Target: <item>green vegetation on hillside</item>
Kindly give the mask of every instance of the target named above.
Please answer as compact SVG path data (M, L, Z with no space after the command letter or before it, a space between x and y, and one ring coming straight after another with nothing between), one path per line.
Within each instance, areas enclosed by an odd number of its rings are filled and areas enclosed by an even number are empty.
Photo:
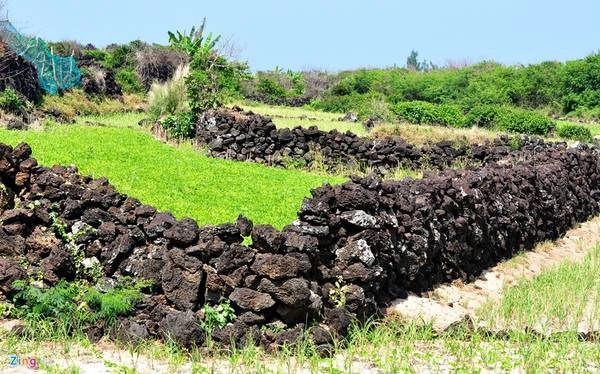
M16 145L20 142L30 143L34 155L42 165L64 165L75 164L83 174L89 174L98 177L106 176L119 191L140 199L144 203L154 205L159 209L171 211L180 218L186 216L196 219L200 223L215 224L234 221L239 214L244 214L257 223L269 223L280 228L293 221L304 197L310 195L310 189L318 187L326 182L336 183L343 182L341 178L317 176L304 172L267 167L259 164L221 160L206 157L190 146L183 145L177 148L158 142L149 134L139 130L137 124L142 115L131 114L123 116L80 118L76 125L53 125L42 131L16 131L0 130L0 142ZM103 124L108 127L86 126L86 121L96 125Z
M344 72L339 75L339 82L331 87L323 99L315 104L326 110L344 111L352 110L351 104L372 95L379 95L392 104L407 101L422 101L438 104L457 104L467 109L486 104L515 106L530 109L543 109L555 113L597 116L600 103L600 81L597 76L600 66L600 54L595 54L582 59L565 63L549 62L525 66L506 66L491 62L485 62L461 68L444 68L424 72L401 68L362 70Z

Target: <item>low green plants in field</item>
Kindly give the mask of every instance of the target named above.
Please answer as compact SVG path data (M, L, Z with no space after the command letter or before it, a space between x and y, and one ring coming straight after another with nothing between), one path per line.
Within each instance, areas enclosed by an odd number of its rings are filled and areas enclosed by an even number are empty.
M521 331L534 328L541 329L543 333L555 331L566 331L576 334L578 330L578 323L586 321L590 322L597 321L600 316L600 247L593 249L581 263L567 261L555 269L548 270L530 280L524 279L515 287L507 287L503 290L501 300L487 303L480 311L481 318L492 326L498 326Z
M143 203L152 205L163 211L171 211L177 218L190 217L202 224L217 224L234 221L241 213L256 223L267 223L281 228L293 221L304 197L310 196L310 190L326 183L342 183L347 179L337 176L326 176L295 170L288 170L251 163L228 161L206 157L188 144L174 147L159 142L146 132L139 129L138 122L144 118L143 114L129 113L125 114L87 117L79 119L75 125L63 126L50 124L42 131L11 131L0 128L0 142L15 146L21 142L26 142L33 148L33 155L41 165L77 165L82 174L108 178L118 191L140 199ZM97 123L103 126L88 126L87 122Z
M377 118L384 121L392 121L395 117L394 108L390 106L386 99L385 95L375 92L366 93L365 94L353 92L346 96L328 96L313 100L310 104L310 108L318 110L325 110L329 112L337 112L342 113L353 112L358 115L360 119L364 120L368 118Z
M556 129L556 134L562 138L583 141L590 142L593 138L592 133L589 126L572 123L566 123L562 122L564 123L559 123Z
M600 352L600 347L593 342L583 341L574 334L566 334L560 337L547 337L526 333L515 333L500 337L474 331L463 325L457 326L451 332L437 333L428 325L388 318L352 324L345 339L333 338L332 346L327 355L311 341L309 331L304 332L296 344L285 345L275 352L267 352L249 340L245 346L234 346L224 349L214 344L201 351L197 350L188 351L171 342L148 341L136 346L116 346L122 349L121 357L127 354L132 356L131 360L126 356L121 359L122 364L104 362L107 367L133 370L140 367L134 363L147 363L156 367L168 367L170 371L177 372L197 371L202 372L222 371L233 372L275 372L350 373L375 370L387 373L412 372L476 372L480 371L501 372L593 372ZM42 359L60 357L66 363L80 362L88 351L96 352L91 357L100 357L99 363L103 362L103 351L92 346L85 340L64 340L54 349L48 349L46 344L39 344L39 339L26 339L10 336L0 341L0 348L10 351L18 347ZM271 331L278 332L277 326L272 326Z

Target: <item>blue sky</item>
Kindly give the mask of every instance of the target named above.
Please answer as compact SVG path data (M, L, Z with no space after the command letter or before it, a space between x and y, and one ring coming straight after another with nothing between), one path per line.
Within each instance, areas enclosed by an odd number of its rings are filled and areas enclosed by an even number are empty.
M362 67L404 65L412 48L418 50L421 57L442 65L449 60L476 62L487 58L507 64L576 59L600 50L600 0L594 0L497 0L431 0L427 1L357 0L250 1L146 0L5 0L13 24L22 31L51 40L72 39L101 46L114 42L121 43L136 39L152 42L167 43L167 30L189 29L206 15L209 30L234 40L241 59L248 61L254 70L272 68L276 65L290 69L319 68L334 70Z

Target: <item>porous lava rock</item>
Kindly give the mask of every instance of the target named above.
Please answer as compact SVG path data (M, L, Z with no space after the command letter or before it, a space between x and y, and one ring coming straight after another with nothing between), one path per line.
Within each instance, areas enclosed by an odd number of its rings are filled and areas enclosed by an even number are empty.
M122 331L118 338L134 342L149 336L171 338L184 346L203 345L207 332L199 327L206 316L204 306L230 305L237 318L212 330L214 342L244 344L251 339L269 347L296 341L307 322L316 321L312 334L320 352L327 354L332 337L344 336L353 320L376 316L391 298L406 296L409 291L425 291L437 284L458 279L469 281L480 275L483 270L540 242L557 238L577 223L600 213L600 156L597 150L581 145L574 149L552 144L520 161L491 163L477 169L441 171L419 180L384 181L373 175L366 178L353 177L348 183L318 187L303 201L296 220L281 230L240 217L235 223L200 226L189 218L180 219L119 193L106 178L95 179L80 175L74 166L40 167L26 143L13 147L0 143L0 300L8 300L14 295L13 283L41 273L43 286L76 279L77 266L66 242L52 227L58 218L69 234L78 233L76 244L85 257L80 266L92 267L99 264L103 279L114 285L123 275L154 282L130 317L119 321ZM254 131L274 144L301 136L294 130L280 135L257 125ZM93 337L108 332L90 329ZM252 237L252 245L243 244L246 236Z

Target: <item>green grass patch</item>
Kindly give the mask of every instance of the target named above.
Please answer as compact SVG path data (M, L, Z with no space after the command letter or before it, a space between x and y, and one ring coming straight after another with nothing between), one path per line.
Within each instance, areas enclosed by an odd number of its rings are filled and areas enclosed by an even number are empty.
M148 341L136 346L125 345L94 347L84 338L67 339L49 344L32 337L27 339L0 335L0 353L26 352L36 357L44 365L61 362L55 370L65 369L86 371L93 367L103 366L119 368L125 372L144 371L150 366L158 372L252 372L263 373L298 372L321 373L351 373L377 371L388 373L409 372L513 372L584 372L593 371L600 355L600 345L579 340L574 336L566 336L560 339L543 338L525 334L508 336L502 339L467 332L459 327L456 331L438 336L428 327L418 327L414 324L389 319L352 327L346 342L335 341L331 357L321 357L308 339L302 340L298 345L285 347L277 352L268 353L253 345L223 350L219 348L184 350L171 343Z
M529 328L537 328L545 332L556 331L569 331L576 332L578 324L583 321L597 321L600 316L600 245L586 256L583 262L577 263L568 261L562 264L558 268L544 272L530 280L524 280L515 287L507 287L503 291L501 300L487 303L480 312L480 316L486 320L491 326L497 325L522 330Z
M16 131L0 130L0 142L16 145L21 142L30 143L34 155L43 166L76 164L82 174L98 177L106 176L121 193L125 193L159 209L171 211L178 217L192 217L202 224L215 224L234 221L239 214L244 214L257 223L269 223L280 228L293 221L304 197L309 196L311 189L321 186L324 182L341 183L344 178L319 176L301 171L272 168L257 164L222 160L206 157L189 145L175 147L160 143L149 134L139 129L136 122L142 117L130 114L102 117L88 117L79 119L76 125L49 125L42 131ZM85 121L108 126L104 127L85 125Z
M259 114L272 117L273 123L278 127L282 128L305 127L316 126L323 131L330 131L335 129L341 132L349 131L361 136L367 136L368 132L364 127L361 122L351 122L339 121L339 118L343 117L344 113L332 113L300 107L298 108L281 106L277 106L255 103L247 103L240 105L243 109Z

